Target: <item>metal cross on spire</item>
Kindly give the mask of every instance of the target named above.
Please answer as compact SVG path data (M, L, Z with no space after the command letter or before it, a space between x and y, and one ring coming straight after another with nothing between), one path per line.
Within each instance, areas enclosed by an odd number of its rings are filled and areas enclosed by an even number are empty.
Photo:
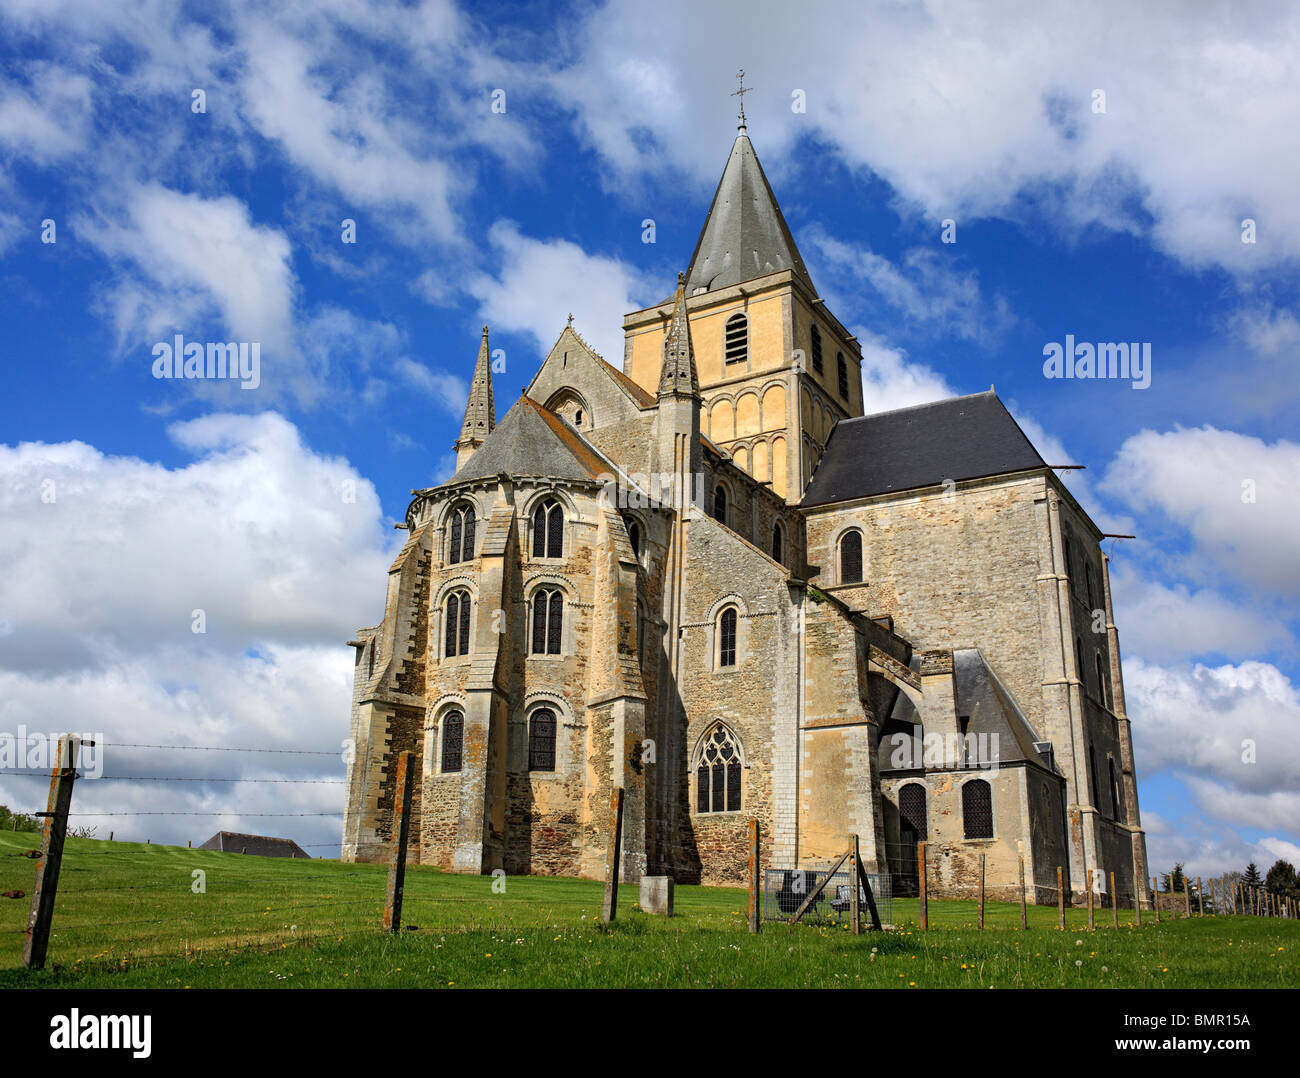
M744 88L743 81L744 72L742 67L738 71L736 76L739 82L739 87L737 91L733 92L730 96L738 96L740 99L740 110L738 116L740 123L740 129L745 129L746 124L743 101L743 95L748 92L752 92L752 88Z

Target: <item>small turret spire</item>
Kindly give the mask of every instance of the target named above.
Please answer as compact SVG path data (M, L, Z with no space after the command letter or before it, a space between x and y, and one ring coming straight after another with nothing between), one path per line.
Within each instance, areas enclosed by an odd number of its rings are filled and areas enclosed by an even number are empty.
M461 434L455 445L458 457L458 467L464 463L495 428L496 422L493 388L491 373L488 326L482 328L482 338L470 389Z
M658 395L662 397L667 394L698 395L699 385L687 315L685 285L685 275L679 272L673 312L664 341L662 367Z

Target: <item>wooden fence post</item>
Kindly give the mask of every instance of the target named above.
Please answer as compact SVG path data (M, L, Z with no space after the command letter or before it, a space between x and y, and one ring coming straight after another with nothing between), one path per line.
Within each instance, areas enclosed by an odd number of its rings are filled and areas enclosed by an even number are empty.
M860 850L859 837L856 833L850 836L851 842L851 852L849 873L850 879L850 895L851 933L856 936L861 934L860 885Z
M759 827L756 817L749 820L749 897L748 924L750 933L758 934L760 926L760 905L761 899L760 882L761 878L760 865Z
M1198 897L1198 907L1197 912L1198 916L1204 916L1204 897L1203 892L1202 877L1197 876L1198 889L1197 893Z
M1057 869L1058 893L1058 926L1059 930L1064 931L1065 927L1065 899L1064 886L1063 867L1058 865Z
M1184 876L1184 894L1185 916L1191 918L1190 897L1190 883L1186 876Z
M56 759L52 768L46 812L40 814L44 819L40 851L38 856L28 924L26 929L22 960L24 966L31 969L44 969L67 828L67 821L76 773L75 769L80 746L96 744L70 735L59 738Z
M383 930L390 933L400 933L404 887L404 879L409 837L409 822L412 793L411 772L411 751L401 751L398 757L394 801L393 838L385 906L382 923Z
M928 930L928 909L927 876L925 856L925 842L917 843L919 875L919 896L920 926L921 930Z
M1117 896L1115 878L1115 874L1113 870L1109 872L1109 881L1111 896L1111 905L1112 911L1113 927L1117 929L1119 926L1118 915Z
M1027 930L1027 916L1026 901L1024 859L1022 854L1018 859L1020 900L1021 930Z
M979 892L978 915L978 929L982 931L984 927L985 899L985 854L981 853L979 861Z
M611 812L613 819L613 828L609 843L607 875L602 912L602 920L606 923L614 922L616 916L618 881L620 869L624 787L615 787L611 799Z

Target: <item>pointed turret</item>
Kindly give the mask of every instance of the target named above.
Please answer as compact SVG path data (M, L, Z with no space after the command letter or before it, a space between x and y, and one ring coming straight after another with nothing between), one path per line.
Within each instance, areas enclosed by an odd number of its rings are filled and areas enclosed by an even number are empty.
M687 295L711 291L780 270L791 270L810 291L816 291L742 122L720 181L686 275Z
M679 273L673 312L664 337L662 365L654 427L653 466L660 477L671 476L675 493L671 504L680 511L695 497L695 478L701 474L700 418L702 403L687 313L684 275Z
M673 312L664 342L662 367L658 393L659 398L669 394L699 395L699 384L689 326L686 307L685 276L679 272Z
M488 326L484 325L482 332L482 339L467 403L464 421L460 437L454 444L457 454L457 471L463 466L495 428L496 422L490 360Z

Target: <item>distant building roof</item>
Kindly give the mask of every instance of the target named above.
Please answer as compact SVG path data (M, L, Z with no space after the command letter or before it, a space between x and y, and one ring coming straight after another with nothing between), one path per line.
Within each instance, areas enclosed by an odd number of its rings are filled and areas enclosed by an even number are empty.
M294 841L284 838L220 831L198 847L198 849L223 852L242 853L258 856L289 858L293 857L306 859L310 857Z
M808 507L942 484L944 480L967 480L1046 467L1045 462L992 390L981 393L840 421L835 427L801 504Z

